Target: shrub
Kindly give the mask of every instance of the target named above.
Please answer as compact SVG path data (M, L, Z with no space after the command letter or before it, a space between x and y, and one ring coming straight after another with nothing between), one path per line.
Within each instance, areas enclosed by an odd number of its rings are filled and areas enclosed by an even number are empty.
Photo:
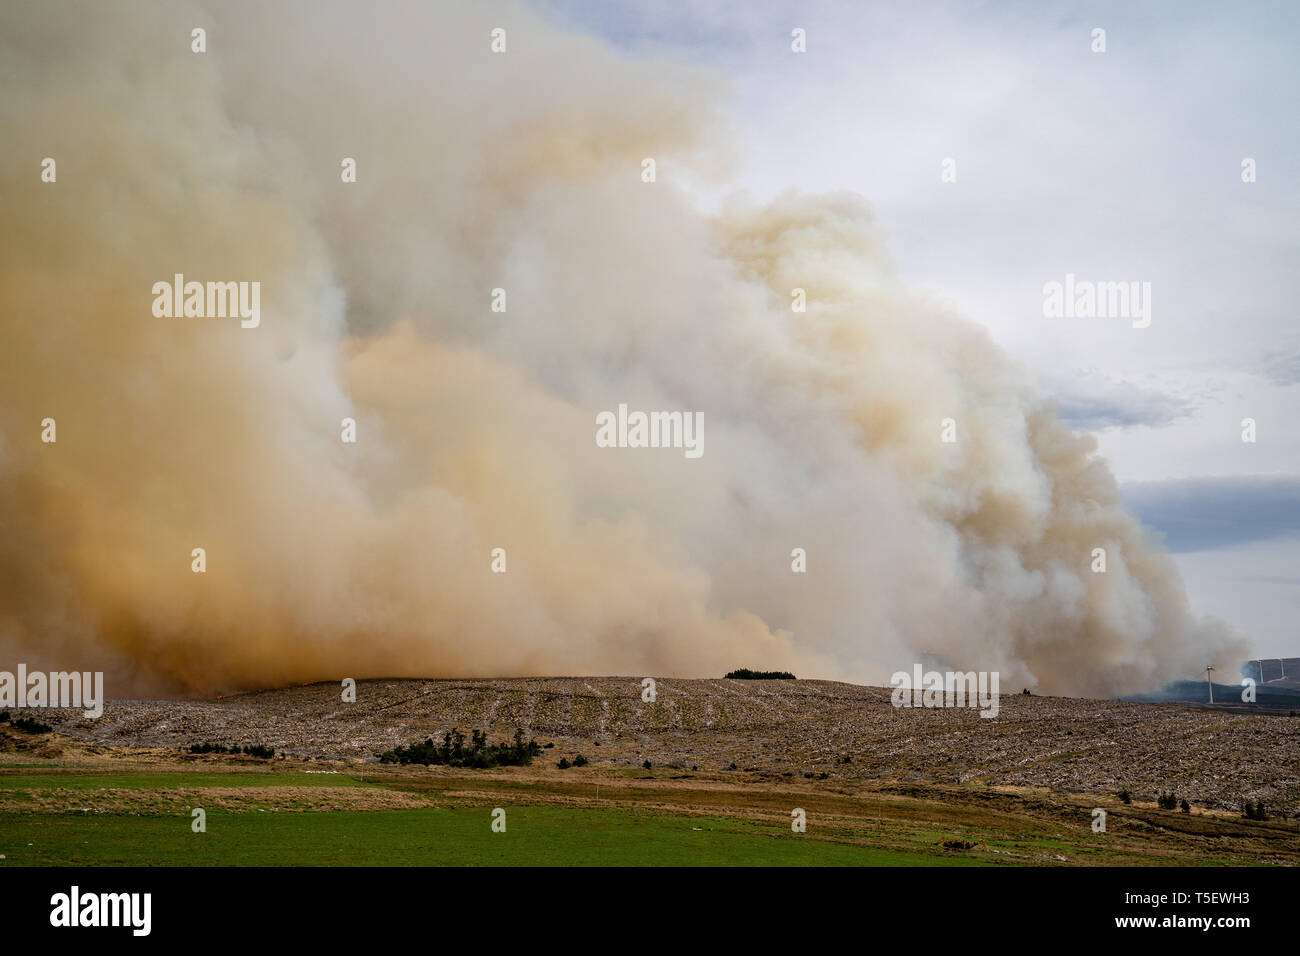
M227 753L228 749L223 745L205 742L200 744L193 744L188 747L188 751L193 754Z
M648 770L652 768L652 763L648 759L643 762L643 768Z
M269 759L275 756L275 749L260 745L250 745L244 746L234 745L228 746L207 742L191 745L186 749L193 754L207 754L211 753L237 755L242 754L262 759Z
M52 726L38 721L29 717L24 716L12 720L12 726L27 733L40 734L48 733L53 730Z
M1157 799L1158 806L1162 809L1169 810L1177 809L1178 803L1176 796L1172 793L1161 793Z
M465 737L457 728L445 733L441 746L429 738L406 747L399 747L377 755L382 763L437 765L483 769L499 766L519 766L531 764L532 759L543 749L534 740L524 741L522 729L517 729L510 743L490 744L485 731L472 730L469 747L465 743Z
M558 769L569 769L572 765L567 758L562 757L557 764Z
M1191 808L1189 803L1186 799L1182 799L1180 806L1180 809L1185 813L1190 813Z
M1122 803L1129 805L1132 801L1131 793L1127 789L1123 789L1118 793L1118 797Z
M733 761L727 769L733 771L738 770L737 764Z
M206 754L207 753L227 753L228 751L224 745L214 744L206 742L198 745L192 745L190 749L192 753Z
M792 673L783 671L753 671L746 668L734 670L726 674L726 679L768 680L781 679L787 679L792 680L797 679Z
M580 767L588 765L589 763L588 759L580 754L573 759L573 766Z
M1264 805L1261 801L1256 803L1247 800L1243 806L1243 816L1248 819L1262 821L1268 819Z

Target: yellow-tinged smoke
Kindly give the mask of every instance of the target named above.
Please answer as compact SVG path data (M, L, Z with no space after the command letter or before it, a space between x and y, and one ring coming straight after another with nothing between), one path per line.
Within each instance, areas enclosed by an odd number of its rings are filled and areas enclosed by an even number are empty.
M563 35L519 6L50 3L0 9L0 170L4 229L0 236L0 655L38 667L110 670L110 691L201 692L339 677L588 674L712 676L742 665L880 683L927 651L963 669L1002 671L1003 685L1085 695L1137 691L1243 655L1242 641L1222 624L1192 620L1175 567L1121 507L1115 483L1089 437L1071 434L978 328L943 313L896 282L867 205L855 195L788 196L762 207L738 198L710 217L675 182L726 176L727 138L711 75L615 54L591 39ZM706 454L595 447L595 415L618 407L703 412ZM154 317L152 286L179 273L199 281L260 281L262 325L244 330L237 319ZM491 28L507 29L507 54L489 51ZM341 419L357 419L358 443L340 441ZM791 573L791 549L807 550L808 573ZM940 443L941 419L955 419L958 442ZM657 183L641 182L642 158L657 159ZM1089 571L1095 547L1107 549L1107 573ZM357 183L341 182L342 158L357 160ZM507 290L507 312L489 311L494 288ZM206 29L207 53L191 52L193 28ZM57 182L40 181L45 156L57 160ZM794 287L807 290L808 312L791 311ZM489 570L495 547L506 549L507 573ZM57 442L41 442L42 419L56 419ZM206 574L190 571L196 547L207 551Z

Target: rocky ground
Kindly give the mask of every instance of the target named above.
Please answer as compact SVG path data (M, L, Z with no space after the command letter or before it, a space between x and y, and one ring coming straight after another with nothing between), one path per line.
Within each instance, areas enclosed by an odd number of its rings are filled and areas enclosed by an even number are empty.
M982 719L976 709L899 709L890 705L890 690L823 681L657 680L655 703L642 702L641 678L549 678L472 680L374 680L358 682L356 703L344 703L337 684L317 684L201 701L109 701L100 719L87 720L76 711L31 711L60 733L93 743L137 747L178 747L193 743L262 744L291 755L319 759L374 760L377 752L458 727L463 733L486 728L495 742L520 730L542 743L555 743L545 759L582 754L596 765L680 767L797 776L826 774L828 779L1044 787L1057 792L1111 794L1125 788L1144 801L1167 789L1203 808L1235 811L1244 800L1263 800L1272 812L1300 813L1300 717L1195 709L1177 705L1003 695L996 719Z

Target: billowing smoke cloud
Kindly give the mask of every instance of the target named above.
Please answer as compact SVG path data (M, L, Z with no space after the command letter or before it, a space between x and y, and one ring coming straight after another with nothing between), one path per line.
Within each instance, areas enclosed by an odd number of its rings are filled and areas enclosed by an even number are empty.
M7 5L0 13L3 232L0 236L0 653L34 666L110 670L110 690L208 691L342 677L585 674L714 676L739 665L879 683L924 652L1048 692L1094 694L1138 691L1245 652L1226 625L1192 620L1175 568L1127 513L1091 438L1071 433L981 331L899 285L866 202L854 195L787 196L762 207L739 196L714 216L699 212L682 183L723 182L732 160L715 77L676 65L628 60L588 38L565 36L521 7L472 5L88 4ZM705 453L595 447L595 415L618 407L703 412ZM199 281L260 281L262 325L244 330L237 319L154 317L152 286L178 273ZM507 54L489 51L491 28L507 29ZM791 549L806 549L808 573L791 573ZM192 28L207 29L207 53L190 51ZM357 183L341 182L342 158L357 159ZM657 159L657 183L641 182L642 158ZM339 440L345 417L357 419L358 443ZM45 156L57 160L57 182L39 181ZM1089 571L1096 547L1107 549L1107 573ZM57 442L40 441L42 419L56 419ZM193 548L206 549L207 573L191 572ZM506 549L507 573L490 572L495 547ZM791 311L793 288L806 289L807 313ZM494 288L506 289L507 312L489 310ZM943 418L955 420L957 442L939 441Z

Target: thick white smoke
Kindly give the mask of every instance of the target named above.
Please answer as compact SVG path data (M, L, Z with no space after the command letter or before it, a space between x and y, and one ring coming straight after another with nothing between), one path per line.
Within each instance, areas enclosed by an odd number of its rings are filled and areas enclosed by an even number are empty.
M880 683L923 651L1051 693L1102 694L1140 690L1243 655L1243 642L1220 623L1193 621L1175 568L1127 513L1091 438L1070 433L980 329L913 295L896 280L866 201L854 195L788 196L760 207L739 196L714 217L697 210L679 185L685 177L725 177L729 158L714 78L677 65L628 59L509 4L40 4L0 10L0 172L5 207L0 282L0 652L38 666L111 669L117 688L197 691L349 677L619 673L713 676L740 665ZM705 454L595 447L595 416L618 407L703 412ZM261 282L262 322L153 317L151 287L173 277ZM491 28L507 29L508 53L489 51ZM358 443L340 442L342 418L358 420ZM807 550L808 573L791 573L791 549ZM490 550L506 549L507 573L491 573ZM357 159L357 183L341 182L342 158ZM57 443L40 441L43 418L57 419ZM207 573L191 573L194 547L207 549ZM40 181L45 156L57 159L57 183ZM207 53L191 52L193 28L207 29ZM657 159L657 183L642 182L642 158ZM1096 547L1107 549L1107 573L1089 571ZM807 313L791 311L793 288L807 290ZM507 290L507 312L489 310L494 288ZM940 442L942 419L955 420L957 442Z

